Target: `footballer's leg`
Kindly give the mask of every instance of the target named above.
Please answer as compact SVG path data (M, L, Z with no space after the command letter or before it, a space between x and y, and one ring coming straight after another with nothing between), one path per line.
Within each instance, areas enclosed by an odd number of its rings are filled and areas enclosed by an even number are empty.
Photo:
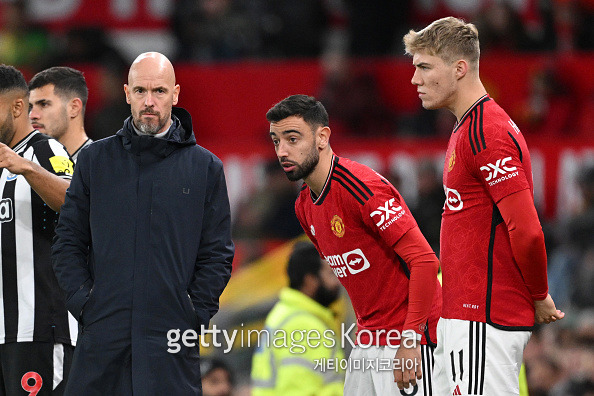
M393 369L401 369L394 360L398 347L393 347L383 346L378 348L377 360L380 362L377 370L372 371L374 389L376 395L398 396L405 395L427 396L435 394L432 390L432 385L431 374L433 366L433 347L426 345L421 345L421 362L415 363L421 365L423 378L416 381L416 385L410 385L401 391L394 380ZM389 369L384 369L382 362L390 362L392 363Z
M479 392L484 388L484 348L481 338L484 323L480 323L453 319L440 318L437 327L437 346L434 357L435 361L433 380L435 394L442 395L468 395L481 393L473 393L474 387Z
M520 384L519 379L523 358L523 352L530 338L531 332L527 331L508 331L498 329L490 325L486 325L486 353L485 376L484 395L499 394L520 395Z
M362 395L373 396L373 381L371 375L371 370L366 370L365 362L368 358L368 348L363 348L357 345L351 351L348 361L348 367L345 378L344 392L344 396L355 396Z
M6 396L35 394L39 396L49 395L54 396L60 396L64 392L56 388L61 385L63 389L65 363L69 363L63 358L72 352L72 347L48 342L16 342L2 345L3 359L8 359L12 363L7 367L3 367L3 374L6 392Z
M433 389L436 395L446 395L451 394L450 390L453 384L450 383L451 373L447 372L448 366L445 361L446 351L448 348L448 340L445 336L445 328L447 324L445 319L440 318L438 322L436 330L437 334L437 346L434 352L434 364L432 376L432 381Z
M451 395L519 395L519 382L518 378L522 360L523 350L530 336L530 331L508 331L500 330L485 323L441 318L438 327L438 345L435 355L436 362L434 377L434 389L436 394Z

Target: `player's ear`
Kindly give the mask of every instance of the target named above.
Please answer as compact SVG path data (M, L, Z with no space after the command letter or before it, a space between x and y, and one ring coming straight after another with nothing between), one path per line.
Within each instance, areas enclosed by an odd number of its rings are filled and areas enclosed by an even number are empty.
M462 78L468 73L469 69L469 65L467 61L463 59L461 59L455 62L455 74L457 79L461 79Z
M180 85L178 84L176 85L175 86L173 92L173 101L172 105L177 105L180 91Z
M131 103L130 99L130 95L129 88L128 84L124 84L124 90L126 98L126 102L129 104Z
M12 115L15 119L16 118L20 117L23 113L24 112L28 114L28 108L25 103L25 102L22 98L18 98L13 101L11 108Z
M330 127L326 126L320 126L317 131L316 135L317 143L317 147L321 150L325 149L328 146L331 133Z
M73 98L68 102L67 107L68 114L70 118L74 118L79 115L82 111L83 107L82 100L79 98Z

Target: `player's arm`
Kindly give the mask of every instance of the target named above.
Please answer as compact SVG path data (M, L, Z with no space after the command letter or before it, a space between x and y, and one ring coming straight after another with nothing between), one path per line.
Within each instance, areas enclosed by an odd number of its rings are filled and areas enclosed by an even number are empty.
M420 339L433 305L437 284L438 260L424 237L401 196L394 187L383 178L371 184L375 195L361 208L362 219L373 232L378 235L385 244L392 247L397 255L405 261L410 271L408 295L408 310L402 333L401 346L398 350L395 357L400 362L413 361L412 369L394 369L394 379L400 389L406 388L411 384L416 384L416 380L422 378L421 364Z
M191 282L188 291L193 303L194 309L198 317L199 325L204 325L207 329L210 320L219 309L219 298L230 279L234 252L234 247L231 237L231 231L230 208L223 168L221 161L213 161L210 165L210 169L208 174L207 195L204 206L204 213L201 237L198 253L195 265L195 271Z
M508 229L512 251L526 285L534 301L535 309L535 319L537 323L550 323L562 318L564 313L556 309L554 302L548 293L547 272L547 260L544 237L530 190L525 189L505 197L498 202L497 206Z
M65 200L66 191L70 184L70 180L65 179L53 174L39 165L29 160L22 157L16 153L6 145L0 142L0 168L5 168L14 174L21 175L25 178L31 187L43 200L47 205L58 213Z
M431 311L437 285L437 277L439 266L439 262L435 254L418 227L417 225L401 237L394 247L394 251L409 265L410 270L409 293L408 311L404 326L402 331L414 331L419 339Z
M88 257L91 235L89 219L90 193L88 186L88 167L89 159L86 152L81 152L71 184L67 191L65 201L61 211L52 248L52 264L60 287L64 290L66 297L66 307L78 321L83 308L89 298L89 294L94 282L92 278L88 264Z
M394 247L395 252L409 265L410 271L408 312L403 328L401 345L396 354L395 359L403 363L409 360L416 362L412 370L394 370L395 381L400 389L407 388L409 384L416 385L416 379L422 379L420 343L421 334L432 308L437 286L437 275L439 267L439 261L418 227L416 225L400 238ZM404 367L408 367L399 363Z

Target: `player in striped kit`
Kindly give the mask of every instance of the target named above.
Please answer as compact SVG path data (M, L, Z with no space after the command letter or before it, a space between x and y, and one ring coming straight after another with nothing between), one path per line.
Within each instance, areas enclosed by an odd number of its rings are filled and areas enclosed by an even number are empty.
M29 83L30 97L30 108L29 117L34 128L56 139L63 144L75 163L81 150L92 143L92 139L88 138L84 128L84 120L86 105L88 97L88 90L84 76L80 71L68 67L59 66L46 69L36 74Z
M0 65L0 190L1 194L0 211L0 395L20 395L37 391L39 395L62 395L77 334L77 323L66 311L64 297L53 272L50 260L50 252L57 212L64 201L73 171L73 165L64 147L57 141L32 129L28 117L28 87L22 74L12 66Z

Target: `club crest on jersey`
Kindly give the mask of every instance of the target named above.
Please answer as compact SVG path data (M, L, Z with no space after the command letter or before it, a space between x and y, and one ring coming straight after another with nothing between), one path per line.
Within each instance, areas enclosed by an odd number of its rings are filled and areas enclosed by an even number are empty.
M0 200L0 223L7 222L9 222L13 220L13 204L11 199L9 198L5 198Z
M456 157L455 150L453 150L448 161L448 172L450 172L453 170L455 163Z
M331 224L331 228L334 234L335 235L340 238L344 236L345 232L345 229L344 224L342 220L338 215L334 215L330 222Z
M16 179L19 176L10 172L8 172L7 176L6 181L12 181Z

